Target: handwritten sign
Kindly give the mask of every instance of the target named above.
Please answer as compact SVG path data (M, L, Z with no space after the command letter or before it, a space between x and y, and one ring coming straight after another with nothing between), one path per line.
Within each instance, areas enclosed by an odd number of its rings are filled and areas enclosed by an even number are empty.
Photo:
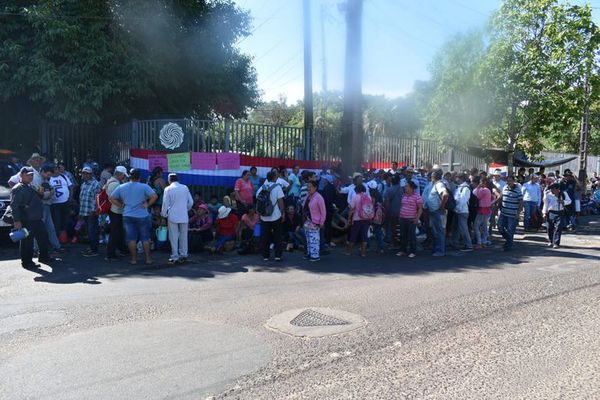
M153 171L155 167L161 167L164 173L168 171L168 164L167 157L164 155L149 155L148 157L149 171Z
M182 171L186 171L190 170L190 153L186 152L187 153L175 153L167 154L168 164L168 172Z
M216 170L217 158L215 153L205 153L193 152L191 157L192 169L197 170Z
M240 170L240 153L217 153L217 164L219 170Z

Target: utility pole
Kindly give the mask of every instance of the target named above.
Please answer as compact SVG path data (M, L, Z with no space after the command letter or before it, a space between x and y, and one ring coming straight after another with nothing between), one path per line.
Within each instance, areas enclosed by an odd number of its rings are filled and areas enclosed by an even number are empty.
M304 44L304 119L305 141L305 160L311 160L313 156L313 129L314 125L313 106L312 72L312 46L311 23L311 13L310 0L303 0Z
M325 6L323 3L321 6L321 16L320 25L321 29L322 65L322 88L324 95L328 90L327 73L326 48L324 18L325 20Z
M590 126L589 119L589 103L590 93L589 74L586 74L586 79L584 89L584 107L582 119L581 123L580 138L579 161L579 179L582 183L586 179L587 175L587 163L588 149L589 127Z
M342 162L348 172L360 169L363 157L362 99L362 18L363 0L347 0L346 7L346 24L347 24L344 103L342 142Z

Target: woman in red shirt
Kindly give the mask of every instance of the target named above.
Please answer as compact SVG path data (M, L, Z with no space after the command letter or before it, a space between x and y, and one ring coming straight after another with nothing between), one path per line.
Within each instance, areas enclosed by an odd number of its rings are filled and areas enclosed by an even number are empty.
M223 248L226 242L236 240L236 235L239 225L239 220L237 216L231 212L231 208L223 206L219 208L218 214L218 218L216 222L216 233L215 252L223 254Z
M251 176L250 171L244 170L242 174L241 178L237 179L234 189L235 189L234 193L235 199L237 203L237 212L240 217L244 215L253 204L254 186L251 180Z

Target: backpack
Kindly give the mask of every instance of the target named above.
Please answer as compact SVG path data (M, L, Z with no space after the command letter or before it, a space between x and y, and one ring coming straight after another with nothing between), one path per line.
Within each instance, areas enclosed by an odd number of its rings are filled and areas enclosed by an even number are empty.
M109 197L105 189L106 188L102 188L100 192L96 195L96 210L97 214L102 215L109 214L112 205L110 201L109 202Z
M365 220L372 220L374 216L374 209L371 198L364 193L359 195L360 197L360 201L359 206L357 212L360 219Z
M441 181L449 195L445 207L446 210L450 211L454 211L456 207L456 202L453 195L447 185L442 181ZM442 199L442 195L439 194L436 189L434 184L432 190L436 191L437 195L440 197L440 202Z
M269 187L268 188L265 184L257 195L256 198L256 210L259 215L263 217L268 217L272 215L274 211L275 205L271 200L271 191L275 188L276 184L274 184Z
M479 201L478 197L474 194L474 190L471 190L470 199L469 197L468 205L469 209L477 210L479 207Z
M377 225L381 225L384 223L385 215L385 210L383 206L379 201L375 206L375 209L373 219L373 223Z

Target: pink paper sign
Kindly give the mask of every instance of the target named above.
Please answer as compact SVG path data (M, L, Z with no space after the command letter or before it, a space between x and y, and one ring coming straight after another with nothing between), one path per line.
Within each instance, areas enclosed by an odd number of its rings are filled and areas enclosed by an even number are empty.
M240 170L240 153L218 153L217 158L218 170Z
M192 169L197 170L215 170L217 162L217 157L215 153L206 153L192 152Z
M149 171L151 171L156 167L160 167L163 169L163 173L168 171L168 163L166 155L149 155L148 157Z

